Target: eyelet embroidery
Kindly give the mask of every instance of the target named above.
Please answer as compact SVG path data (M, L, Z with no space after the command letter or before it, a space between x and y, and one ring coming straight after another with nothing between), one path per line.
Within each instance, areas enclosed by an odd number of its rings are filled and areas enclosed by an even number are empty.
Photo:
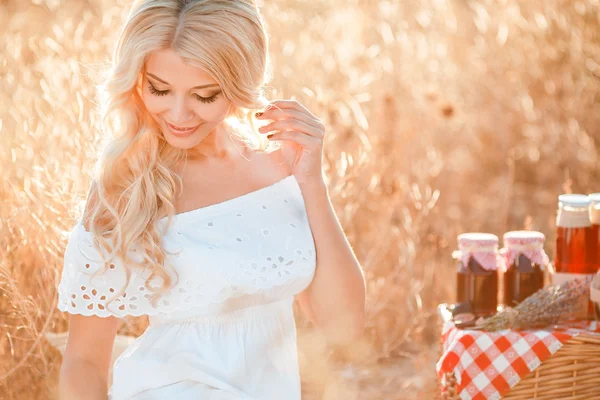
M111 262L104 273L98 272L104 262L92 244L93 237L78 230L69 240L65 254L65 265L59 288L59 310L88 315L151 315L223 302L235 296L255 293L261 290L288 285L298 286L298 282L308 285L312 279L316 265L314 246L306 215L298 196L298 202L283 200L290 205L279 211L275 203L258 203L265 209L269 209L271 213L283 213L293 221L279 222L284 214L266 218L267 226L257 231L250 226L241 226L228 222L244 216L242 212L224 215L224 223L218 224L212 220L196 226L198 231L185 231L178 229L165 235L163 245L168 255L180 260L186 245L198 235L209 235L207 229L217 229L216 241L190 251L189 259L194 259L193 268L186 263L176 264L180 279L179 283L153 306L150 302L152 293L143 286L148 275L132 269L130 284L122 294L121 290L127 279L120 261ZM216 255L221 261L221 257L235 257L238 246L249 246L253 254L244 255L241 261L221 269L203 269L201 274L193 275L194 268L206 267L206 259L196 261L193 256L207 250L224 249ZM117 289L121 294L107 307L107 301L114 296ZM297 231L283 229L286 223L292 228L303 227ZM137 253L136 259L142 259L141 251ZM159 286L157 282L149 283L151 287ZM267 204L275 204L274 211ZM220 243L222 237L229 239Z
M109 306L110 311L106 309L105 304L107 300L106 290L102 286L94 287L82 285L78 293L67 290L69 281L62 281L59 290L61 299L67 298L70 294L68 305L62 300L59 307L62 311L77 312L85 314L112 315L140 315L145 314L150 315L160 312L170 312L184 307L205 305L209 303L217 303L222 302L237 294L252 294L259 290L266 289L285 284L293 277L304 280L308 285L314 272L314 261L300 255L305 253L300 249L296 249L294 257L286 257L282 255L273 256L264 254L263 245L259 245L259 256L248 263L242 263L238 264L241 274L228 270L224 270L211 277L206 275L205 280L199 281L188 279L181 282L179 287L175 287L166 297L159 300L157 308L153 308L150 302L151 293L146 293L141 277L132 275L134 285L130 285L125 292ZM116 288L109 287L107 292L114 293ZM313 254L312 249L308 249L306 253Z

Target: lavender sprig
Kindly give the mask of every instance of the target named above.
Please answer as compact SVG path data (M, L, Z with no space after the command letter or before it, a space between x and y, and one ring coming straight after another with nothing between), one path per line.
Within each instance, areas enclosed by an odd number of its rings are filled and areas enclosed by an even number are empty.
M555 324L563 320L571 318L582 309L582 297L588 295L593 276L582 279L571 280L559 285L554 285L541 289L525 299L514 308L508 307L500 311L493 316L478 322L474 328L487 331L496 331L506 329L524 329Z

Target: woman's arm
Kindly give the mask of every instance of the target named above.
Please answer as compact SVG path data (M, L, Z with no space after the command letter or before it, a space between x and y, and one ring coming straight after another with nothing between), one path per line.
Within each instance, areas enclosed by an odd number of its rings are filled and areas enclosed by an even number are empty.
M85 316L78 314L70 315L69 333L59 377L59 400L108 400L108 376L114 343L120 320L114 317Z
M275 121L258 129L271 140L282 141L282 153L285 161L300 185L316 247L317 266L313 280L304 291L296 295L296 299L303 311L325 334L329 342L343 344L354 341L364 333L366 300L366 285L362 269L345 235L334 211L323 176L322 160L325 125L305 107L295 100L274 100L263 111L256 114L257 118Z
M60 372L59 383L59 400L107 400L108 383L106 376L106 372L100 370L97 365L84 359L76 360L63 361Z
M356 258L337 218L330 200L325 183L318 183L301 187L313 236L315 240L317 260L317 266L314 278L310 285L302 292L296 295L300 307L310 320L322 330L330 343L341 344L346 344L357 339L364 333L365 317L366 285L362 269Z

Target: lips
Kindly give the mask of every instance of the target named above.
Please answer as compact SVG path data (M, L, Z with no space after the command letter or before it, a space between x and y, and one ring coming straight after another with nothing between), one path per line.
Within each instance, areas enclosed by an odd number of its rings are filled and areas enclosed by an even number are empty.
M194 127L181 129L181 127L178 127L169 123L163 118L163 120L171 134L178 137L187 137L193 135L198 129L200 125L198 125Z
M168 125L172 128L179 131L186 132L190 131L196 128L198 126L190 127L182 127L175 125L171 124L167 122Z

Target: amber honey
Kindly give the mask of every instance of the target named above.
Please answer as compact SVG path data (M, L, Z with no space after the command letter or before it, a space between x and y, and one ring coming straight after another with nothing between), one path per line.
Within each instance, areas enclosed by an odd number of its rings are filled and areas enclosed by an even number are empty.
M497 271L487 271L482 268L477 261L471 259L468 266L457 273L457 303L470 304L470 308L472 313L478 316L486 316L494 314L497 308L497 299L498 285L498 278Z
M588 196L579 194L565 194L559 196L559 204L556 222L556 243L553 263L555 272L552 276L552 284L560 284L568 280L585 278L590 276L598 270L593 261L597 258L594 244L594 230L590 217L590 200ZM582 312L576 315L577 318L589 318L593 316L593 303L582 296Z
M587 274L592 273L594 269L592 265L593 252L589 245L593 237L593 228L589 216L589 208L590 202L587 196L574 194L572 195L563 195L559 196L559 208L557 216L556 239L554 263L556 273Z
M465 233L458 236L459 250L453 253L454 258L457 259L456 291L457 299L457 306L464 310L468 310L476 316L487 316L495 314L497 309L498 279L498 239L495 235L483 233Z
M548 261L548 257L545 252L543 246L545 238L542 232L532 231L513 231L507 232L504 236L504 248L501 250L505 260L506 269L504 273L503 302L506 306L514 307L531 295L543 288L544 284L545 272Z

